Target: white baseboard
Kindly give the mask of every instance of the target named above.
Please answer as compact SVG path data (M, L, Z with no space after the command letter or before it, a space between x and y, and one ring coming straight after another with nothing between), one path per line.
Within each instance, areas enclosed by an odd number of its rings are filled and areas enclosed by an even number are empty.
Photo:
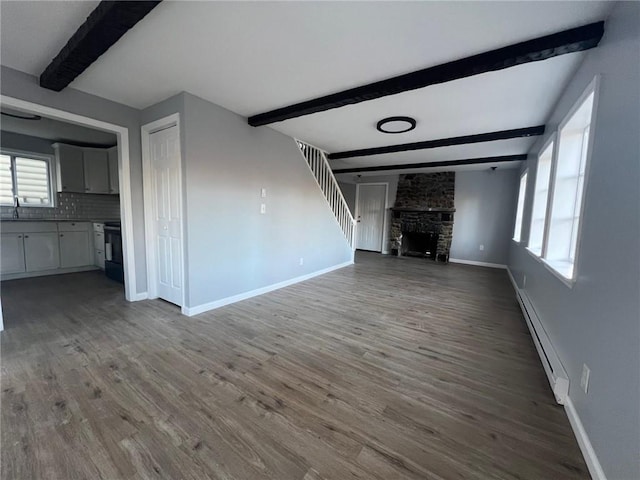
M353 261L349 261L334 266L281 282L243 293L193 307L182 307L182 313L188 316L192 316L225 306L234 303L257 296L307 280L353 264Z
M493 263L461 259L449 258L449 262L454 263L485 267L503 269L507 269L507 265Z
M148 299L148 292L139 292L135 294L134 293L130 301L139 301Z
M564 407L570 423L590 473L593 480L606 480L606 476L598 459L595 451L585 430L578 414L574 406L570 397L567 397Z

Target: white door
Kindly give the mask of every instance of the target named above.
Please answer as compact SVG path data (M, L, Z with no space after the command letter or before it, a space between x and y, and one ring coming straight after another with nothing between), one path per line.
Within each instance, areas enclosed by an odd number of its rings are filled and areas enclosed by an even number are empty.
M60 267L59 252L57 233L53 232L44 232L42 233L30 233L24 234L24 240L26 271L29 272L56 269Z
M384 223L386 196L387 185L368 184L358 184L356 212L357 210L357 234L356 249L375 251L381 252Z
M178 126L172 127L150 134L149 138L150 166L150 173L153 192L153 218L155 257L155 282L157 296L181 307L183 298L182 259L181 202L181 180L180 170L181 166L179 136Z

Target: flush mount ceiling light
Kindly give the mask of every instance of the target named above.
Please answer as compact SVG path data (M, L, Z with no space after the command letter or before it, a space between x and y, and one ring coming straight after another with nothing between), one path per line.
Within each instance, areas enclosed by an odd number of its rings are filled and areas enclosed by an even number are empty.
M33 114L23 113L18 114L5 112L0 112L2 115L14 118L25 120L41 120L42 117L38 115Z
M402 116L396 116L390 117L381 120L377 123L376 128L379 131L383 133L393 134L404 133L415 129L416 125L416 120L410 117Z

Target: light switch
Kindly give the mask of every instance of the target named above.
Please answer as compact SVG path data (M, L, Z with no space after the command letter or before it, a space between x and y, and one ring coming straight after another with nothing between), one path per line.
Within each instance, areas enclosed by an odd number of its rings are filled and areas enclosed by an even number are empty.
M266 198L267 194L267 192L266 188L262 188L261 191L261 198Z
M265 214L266 212L266 204L262 203L260 207L260 212L261 214Z

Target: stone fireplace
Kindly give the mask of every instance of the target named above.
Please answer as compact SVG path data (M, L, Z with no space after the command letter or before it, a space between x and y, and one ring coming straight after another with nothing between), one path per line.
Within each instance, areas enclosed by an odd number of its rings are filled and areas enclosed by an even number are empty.
M394 249L401 255L421 256L444 262L448 261L451 244L454 218L455 172L441 172L428 174L410 174L400 175L395 204L393 208L390 236Z

